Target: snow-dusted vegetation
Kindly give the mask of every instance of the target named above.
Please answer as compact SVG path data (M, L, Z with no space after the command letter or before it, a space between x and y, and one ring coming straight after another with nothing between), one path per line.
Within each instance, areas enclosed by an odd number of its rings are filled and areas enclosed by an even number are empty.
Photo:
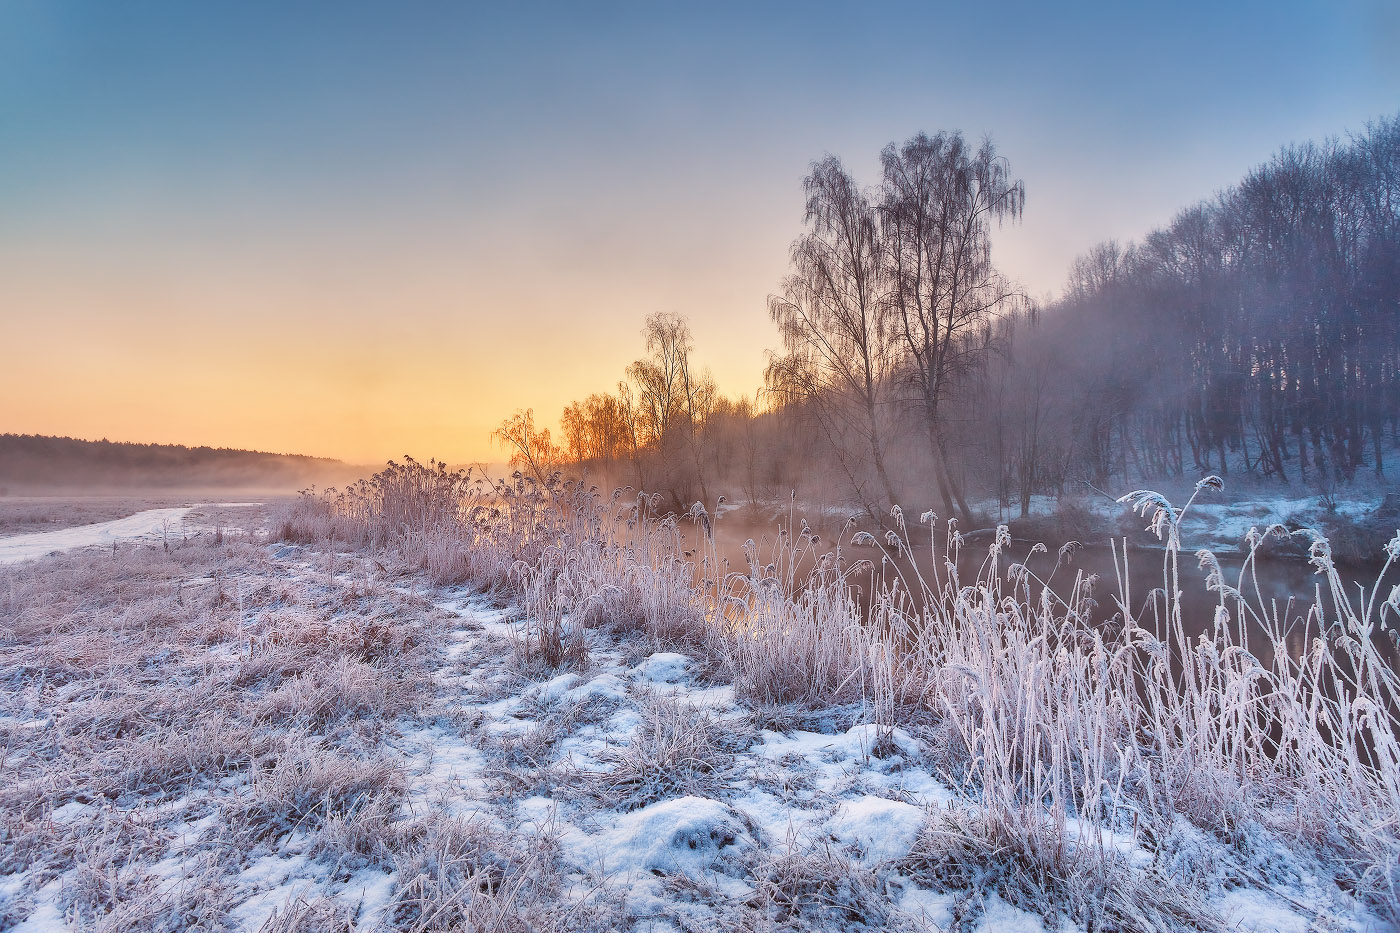
M1396 922L1400 797L1396 674L1377 648L1400 594L1341 592L1324 540L1312 541L1324 609L1304 620L1250 597L1249 579L1213 580L1220 609L1202 637L1178 613L1178 510L1147 493L1131 500L1167 543L1163 581L1090 582L1065 561L1047 588L994 543L976 579L899 576L910 534L890 533L884 572L800 527L751 546L747 566L726 567L712 546L686 552L677 519L655 517L646 496L602 495L573 484L496 483L409 461L340 497L303 497L268 538L206 534L154 545L74 552L6 568L0 592L4 739L0 879L3 924L16 930L91 929L990 929L1381 929ZM1089 600L1119 600L1127 625L1097 629L1088 623ZM721 520L694 509L701 530ZM1302 626L1307 650L1288 652Z
M1399 4L1073 4L750 4L241 4L69 2L0 7L0 933L270 933L922 931L969 933L1400 933L1400 217Z
M791 245L789 273L767 303L780 340L769 355L762 388L751 397L726 398L701 361L685 318L655 313L644 324L646 355L629 365L617 387L568 404L560 417L557 450L540 430L530 459L659 492L674 512L724 492L753 507L796 490L800 502L831 501L885 528L890 505L957 518L968 532L1008 521L1018 538L1102 543L1112 524L1081 533L1088 506L1106 488L1168 488L1188 495L1196 477L1219 473L1257 502L1302 498L1326 508L1337 556L1356 563L1373 560L1396 527L1373 513L1394 490L1384 468L1400 447L1400 326L1400 120L1387 118L1346 139L1285 147L1234 186L1186 210L1136 244L1103 243L1074 262L1060 298L1036 302L999 262L1001 230L1022 220L1028 191L996 144L954 132L919 133L879 151L879 171L866 181L835 154L813 162L803 182L803 232ZM1060 506L1059 529L1041 519L1047 500ZM525 412L505 431L517 448L523 435Z

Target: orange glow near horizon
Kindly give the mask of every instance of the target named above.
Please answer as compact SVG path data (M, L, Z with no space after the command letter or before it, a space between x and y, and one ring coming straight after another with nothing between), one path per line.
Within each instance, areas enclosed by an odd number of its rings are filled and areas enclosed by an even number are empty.
M518 408L552 427L566 403L613 387L643 350L640 328L650 312L679 312L691 322L696 358L727 395L753 394L776 341L765 298L780 289L803 212L802 179L812 161L834 152L864 184L877 181L880 148L923 130L989 134L1029 191L1024 223L996 234L995 262L1036 299L1060 289L1072 259L1106 238L1133 239L1239 178L1284 143L1360 129L1400 97L1399 20L1372 5L1269 4L1268 12L1203 3L1178 5L1170 17L1095 3L1063 9L1024 3L992 45L978 7L921 5L879 13L846 4L658 7L629 3L544 8L456 4L399 13L382 5L379 4L0 3L0 431L244 448L327 456L363 465L406 454L458 463L503 458L489 433ZM891 51L891 25L909 35L948 36L931 55Z
M660 305L690 316L699 359L729 394L751 394L761 382L766 323L762 302L770 272L750 263L749 302L738 301L733 277L673 290L658 275L593 256L594 276L530 283L525 270L502 272L503 257L384 262L346 249L296 272L274 246L253 257L228 253L211 244L170 247L126 243L110 251L32 248L0 257L0 295L6 307L26 309L4 322L9 350L0 373L0 392L7 399L1 431L134 441L249 448L373 463L406 454L458 462L500 461L504 454L489 436L502 419L518 408L533 408L542 424L552 427L567 402L614 386L628 362L643 354L641 324L658 303L636 296L665 295ZM775 249L744 248L781 268L785 240L779 233ZM734 345L735 330L754 335L745 345Z

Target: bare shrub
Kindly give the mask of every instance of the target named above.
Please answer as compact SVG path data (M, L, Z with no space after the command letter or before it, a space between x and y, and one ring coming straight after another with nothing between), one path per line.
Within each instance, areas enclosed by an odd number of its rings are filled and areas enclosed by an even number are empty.
M1010 529L1017 537L1036 542L1046 542L1056 546L1072 541L1080 542L1099 541L1111 536L1113 531L1112 523L1091 510L1086 503L1079 499L1063 498L1058 503L1055 511L1044 515L1023 515L1010 523Z
M341 494L305 494L284 514L282 537L293 541L356 542L393 552L410 566L429 572L436 583L466 583L486 591L503 592L534 604L541 629L534 649L556 666L581 650L569 644L559 618L567 611L580 626L599 625L630 630L640 628L669 643L704 643L705 602L694 586L695 566L683 557L674 520L657 518L657 499L641 495L626 502L619 492L605 498L577 483L559 481L557 474L540 479L517 472L508 480L489 481L470 470L451 472L438 462L423 465L407 458Z

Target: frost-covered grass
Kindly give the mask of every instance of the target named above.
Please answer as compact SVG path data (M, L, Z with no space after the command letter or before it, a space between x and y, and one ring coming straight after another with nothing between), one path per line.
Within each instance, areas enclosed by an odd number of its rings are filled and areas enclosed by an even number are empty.
M915 722L937 736L940 775L976 817L962 822L991 854L1011 848L1048 877L1102 879L1123 872L1121 847L1142 848L1156 861L1175 859L1184 823L1227 847L1260 836L1327 867L1328 879L1395 923L1400 899L1400 681L1377 636L1400 611L1400 593L1344 592L1324 538L1308 537L1323 599L1301 619L1251 591L1252 559L1236 581L1211 574L1218 602L1214 620L1183 620L1180 597L1180 526L1189 513L1146 491L1128 498L1165 545L1162 580L1147 584L1120 576L1114 589L1061 568L1052 587L1018 564L1001 573L1010 538L999 532L976 578L960 579L956 559L962 541L951 524L941 570L924 579L905 561L847 563L807 530L783 529L769 553L750 546L746 568L725 568L713 546L685 553L673 519L652 516L647 497L607 497L568 483L538 488L522 477L496 485L410 462L339 500L305 500L301 511L328 528L341 522L340 537L405 553L429 571L451 564L450 580L488 588L524 604L526 623L516 638L549 669L584 665L590 624L705 657L753 710L858 708L882 733ZM1124 624L1107 630L1089 624L1092 599L1114 599ZM893 531L881 545L893 559L912 548L897 509ZM1127 921L1072 908L1073 918L1091 925ZM1251 556L1268 536L1290 533L1275 526L1247 537ZM868 613L856 607L853 583L871 594ZM712 520L698 505L690 517L707 527ZM1201 483L1197 496L1219 490L1214 479Z
M467 916L476 929L525 929L524 914L549 915L565 887L535 890L548 882L549 852L477 812L451 813L410 786L433 753L404 738L445 716L436 680L449 614L371 560L206 536L188 543L78 552L9 568L0 580L0 731L0 900L5 926L22 930L77 929L348 929L369 919L396 929L457 929Z
M845 560L801 529L731 569L709 548L686 554L675 521L654 516L647 502L576 488L487 483L410 464L343 499L306 497L287 512L276 543L240 535L68 554L0 570L0 927L19 929L485 930L938 929L1382 929L1393 923L1395 846L1394 674L1343 628L1392 618L1384 599L1326 620L1322 644L1300 658L1235 639L1234 614L1259 610L1218 579L1223 616L1204 639L1189 638L1173 610L1174 551L1167 549L1166 594L1120 589L1133 623L1097 632L1084 621L1089 582L1056 575L1054 592L992 554L976 579L911 579ZM1170 546L1175 511L1140 497ZM874 590L868 614L851 599L851 584ZM1327 585L1325 545L1315 553Z

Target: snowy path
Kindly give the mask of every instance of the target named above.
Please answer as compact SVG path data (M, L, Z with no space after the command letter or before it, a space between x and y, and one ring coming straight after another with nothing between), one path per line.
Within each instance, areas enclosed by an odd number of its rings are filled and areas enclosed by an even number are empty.
M0 537L0 564L15 563L42 557L55 552L90 546L109 546L116 542L142 538L158 537L169 528L173 530L194 507L184 507L149 509L117 520L51 531Z

